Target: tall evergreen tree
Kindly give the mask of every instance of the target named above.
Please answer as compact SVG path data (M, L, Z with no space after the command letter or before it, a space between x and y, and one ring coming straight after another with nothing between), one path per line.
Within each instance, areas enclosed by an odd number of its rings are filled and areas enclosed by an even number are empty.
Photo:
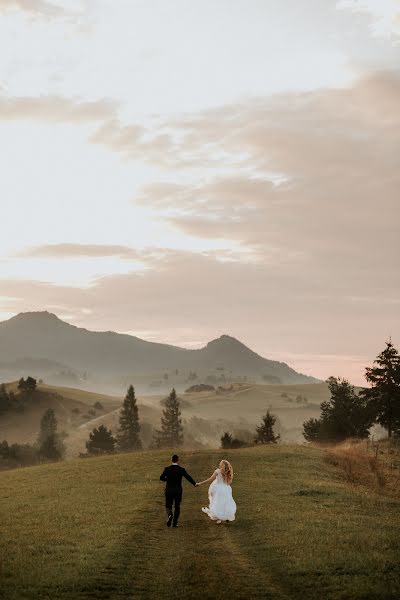
M88 454L94 455L111 453L115 451L115 447L116 441L111 431L105 425L100 425L99 428L94 428L89 435L89 440L86 441L86 447Z
M57 420L53 409L49 408L45 412L42 417L40 423L40 429L39 433L38 442L39 446L50 436L56 435L57 431Z
M130 385L127 391L119 417L119 427L117 433L117 445L119 450L124 451L140 450L142 446L141 440L139 436L140 430L140 426L138 410L134 389L132 385Z
M356 394L352 385L345 379L330 377L328 380L328 385L331 395L330 399L321 403L321 417L318 419L310 419L303 424L303 434L306 440L311 441L320 441L335 442L342 441L349 438L364 438L368 437L373 418L368 402L361 396Z
M44 414L41 420L38 441L39 453L43 458L51 460L58 460L62 458L65 451L64 445L60 437L57 432L57 420L53 409L49 408Z
M260 426L256 427L256 435L254 441L257 444L262 444L277 443L281 436L274 433L274 426L276 422L276 417L269 412L269 409L264 417L263 415L263 420Z
M181 415L180 404L175 389L173 389L165 401L165 407L162 414L161 421L161 430L156 431L155 442L156 446L162 448L175 448L183 444L183 429Z
M365 375L367 382L371 384L371 388L366 388L360 393L370 404L371 409L377 422L388 431L388 437L391 438L393 433L400 434L400 355L390 340L386 343L386 347L376 358L372 367L367 367Z

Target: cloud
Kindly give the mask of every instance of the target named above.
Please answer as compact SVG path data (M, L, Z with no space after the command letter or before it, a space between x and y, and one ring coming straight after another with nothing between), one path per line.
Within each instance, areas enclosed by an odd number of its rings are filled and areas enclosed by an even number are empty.
M400 37L400 5L399 0L342 0L336 4L339 9L349 9L356 13L361 13L370 15L372 21L370 28L374 36L388 37L398 41Z
M197 158L199 168L208 169L213 159L204 158L204 146L218 148L222 154L244 156L235 171L221 177L212 176L196 185L161 183L146 187L137 200L155 208L169 221L186 233L205 238L236 240L261 261L292 262L312 281L326 282L327 277L337 277L350 287L355 279L365 287L365 294L375 284L391 293L400 291L393 258L400 253L400 243L397 233L400 211L397 192L400 184L400 77L392 73L379 73L361 80L353 88L284 95L252 101L227 108L204 112L181 121L182 142L179 152ZM281 175L279 186L274 182L277 173Z
M31 14L32 15L36 15L48 18L65 17L68 13L64 8L56 4L48 2L44 0L0 0L0 11L5 9L14 8Z
M17 256L21 258L53 258L92 257L92 258L117 256L126 259L140 259L141 253L137 250L124 246L116 245L86 244L60 243L62 244L52 244L32 247L19 252Z
M114 102L104 99L90 102L77 100L55 95L46 95L38 97L9 97L0 95L0 120L10 121L13 120L35 120L56 123L77 123L102 121L108 118L114 113L116 106Z

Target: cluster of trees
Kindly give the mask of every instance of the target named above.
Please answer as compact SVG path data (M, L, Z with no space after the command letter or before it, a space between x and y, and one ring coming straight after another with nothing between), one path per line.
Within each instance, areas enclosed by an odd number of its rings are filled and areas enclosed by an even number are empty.
M142 450L140 435L141 430L138 407L134 388L130 384L119 415L119 424L115 437L112 430L103 425L92 430L86 443L87 455L95 455L107 453ZM184 440L180 403L174 388L169 395L162 403L164 407L161 419L161 428L155 432L153 440L153 448L176 448L182 445Z
M0 415L4 414L10 411L23 412L24 408L22 404L16 394L12 391L8 392L4 383L0 385Z
M372 425L378 424L387 430L389 439L393 436L400 436L400 355L390 340L384 349L375 360L373 366L366 368L365 378L371 387L362 389L357 395L353 386L345 379L331 377L328 381L331 398L321 404L321 415L319 419L310 419L303 424L303 435L307 441L318 442L335 442L354 437L363 439L369 437L369 431Z
M280 438L280 435L275 433L276 417L267 410L267 413L262 417L262 421L260 425L256 427L255 435L253 441L253 445L264 444L277 444ZM221 448L226 449L234 449L252 445L242 440L236 438L228 432L224 432L221 438Z
M18 383L18 394L11 390L8 392L4 383L0 385L0 415L10 412L24 412L24 403L32 397L32 393L37 389L37 382L35 378L28 376L27 379L21 378Z
M19 380L18 385L18 390L21 392L31 392L36 390L37 388L37 380L34 378L30 376L29 375L26 379L22 378Z
M58 433L58 426L56 417L53 409L49 408L45 412L41 418L39 431L37 439L34 444L10 444L5 440L0 443L0 454L1 464L8 467L15 466L30 465L48 461L56 461L62 459L65 454L65 449L64 442L65 434Z
M117 450L121 452L138 450L142 449L142 443L140 437L140 424L138 407L134 387L130 385L125 396L119 416L119 426L115 437L112 430L103 425L93 429L86 444L87 455L96 455L115 452Z

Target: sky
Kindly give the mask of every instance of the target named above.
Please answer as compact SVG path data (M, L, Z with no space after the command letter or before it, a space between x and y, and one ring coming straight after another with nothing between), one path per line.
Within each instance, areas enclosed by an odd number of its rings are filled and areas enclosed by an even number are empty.
M400 0L112 0L0 0L0 195L2 222L0 238L0 320L24 311L48 310L73 324L96 330L113 330L190 348L199 347L222 334L231 334L267 358L284 361L300 371L324 379L334 374L362 385L364 372L389 339L400 346L400 199Z

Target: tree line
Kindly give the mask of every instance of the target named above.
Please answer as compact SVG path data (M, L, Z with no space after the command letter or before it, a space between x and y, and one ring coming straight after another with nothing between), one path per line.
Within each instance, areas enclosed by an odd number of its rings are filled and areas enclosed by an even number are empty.
M321 403L321 415L319 419L311 418L303 424L303 435L307 441L316 442L336 442L351 438L368 438L370 429L375 424L381 425L387 432L388 437L400 437L400 354L391 341L386 342L386 347L376 358L372 367L367 367L365 371L365 378L371 387L361 389L359 393L355 393L355 388L345 379L330 377L328 382L331 398Z

